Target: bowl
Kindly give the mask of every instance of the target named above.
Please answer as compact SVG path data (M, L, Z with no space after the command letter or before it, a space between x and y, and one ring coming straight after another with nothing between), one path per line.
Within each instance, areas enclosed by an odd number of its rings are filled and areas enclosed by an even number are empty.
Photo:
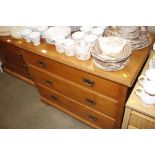
M12 28L10 32L12 37L16 39L21 39L22 37L21 32L27 28L28 27L22 26L16 26Z
M75 40L80 40L84 38L86 34L83 32L78 31L72 34L72 38Z
M97 56L95 57L104 61L119 61L123 60L131 55L132 51L131 49L131 45L130 42L124 39L117 37L100 37L96 42L94 46L91 49L92 54L95 56Z
M50 28L46 31L44 36L46 40L46 42L53 45L55 42L56 38L66 38L70 36L71 32L71 28L69 27L52 27Z

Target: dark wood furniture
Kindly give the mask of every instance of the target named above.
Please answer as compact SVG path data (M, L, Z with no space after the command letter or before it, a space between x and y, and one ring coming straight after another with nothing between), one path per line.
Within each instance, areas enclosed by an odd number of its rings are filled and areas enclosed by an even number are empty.
M6 72L8 69L12 72L15 72L24 78L22 79L27 81L29 78L29 70L31 74L36 86L39 91L41 96L41 100L57 108L82 121L95 128L120 128L121 126L125 105L129 92L142 68L148 56L151 45L141 50L137 51L133 51L129 64L122 70L114 72L107 72L96 68L93 63L91 59L87 61L83 62L78 60L74 57L68 57L63 54L57 53L55 47L46 43L42 39L40 46L35 46L31 43L26 43L25 40L16 40L10 37L0 37L0 51L4 56L6 61L4 64ZM9 47L10 51L20 51L18 57L23 60L21 61L13 61L17 59L10 56L8 52L2 47ZM9 64L16 64L16 66L22 66L22 70L18 72L7 65L8 58L9 60ZM31 83L33 83L30 79Z
M27 65L24 60L23 57L23 55L21 51L21 48L17 47L13 45L7 44L3 44L5 43L0 42L0 52L3 62L4 66L5 66L4 70L8 73L17 77L33 85L34 85L34 83L32 79L32 77L28 69Z

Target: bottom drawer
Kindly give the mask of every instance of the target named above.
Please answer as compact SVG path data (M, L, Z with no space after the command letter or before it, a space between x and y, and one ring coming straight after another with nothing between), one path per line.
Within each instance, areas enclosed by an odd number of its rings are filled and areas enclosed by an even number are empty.
M140 129L152 129L150 128L155 129L155 119L152 118L148 116L142 114L135 111L132 111L131 114L129 122L129 126L133 126Z
M39 91L42 97L48 100L54 106L55 106L77 118L82 121L92 126L92 127L99 128L114 128L114 126L115 120L103 114L103 115L94 111L90 109L89 109L83 105L67 97L66 97L59 93L53 90L50 90L44 87L45 86L38 85Z
M33 79L32 78L27 68L23 68L12 64L7 63L6 62L4 67L16 73L29 79Z

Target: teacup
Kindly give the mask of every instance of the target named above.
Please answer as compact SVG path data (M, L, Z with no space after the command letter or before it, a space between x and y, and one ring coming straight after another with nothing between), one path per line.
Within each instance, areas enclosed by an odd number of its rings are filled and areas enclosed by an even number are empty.
M66 39L64 43L64 50L66 55L69 56L74 56L75 55L75 51L74 48L75 50L74 41L73 39Z
M65 51L65 47L64 49L65 43L65 37L64 39L60 39L55 41L55 44L57 52L62 53L66 52Z
M148 81L144 83L143 82L142 87L138 87L135 91L136 95L140 97L145 104L155 104L155 81Z
M75 46L75 50L76 58L80 60L86 61L87 60L91 57L90 48L90 44L89 44L84 40L80 40L82 41L77 42Z
M31 42L30 36L29 35L31 34L32 30L30 29L26 29L21 32L22 38L23 38L27 41L25 42Z
M32 32L29 36L32 41L34 44L35 45L39 45L40 43L40 32L34 31L36 32Z
M139 84L141 84L141 85L147 81L155 81L155 69L148 69L145 74L146 75L141 75L138 79Z

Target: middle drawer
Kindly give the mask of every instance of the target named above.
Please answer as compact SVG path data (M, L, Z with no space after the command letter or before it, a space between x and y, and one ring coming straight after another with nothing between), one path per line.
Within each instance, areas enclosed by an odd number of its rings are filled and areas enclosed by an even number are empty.
M118 106L117 101L113 100L114 99L107 98L97 93L94 93L94 92L80 86L62 78L52 74L50 74L44 71L42 71L33 66L30 66L30 70L36 83L38 83L44 86L54 90L62 94L79 102L92 108L93 109L105 114L113 118L117 117L116 116Z

